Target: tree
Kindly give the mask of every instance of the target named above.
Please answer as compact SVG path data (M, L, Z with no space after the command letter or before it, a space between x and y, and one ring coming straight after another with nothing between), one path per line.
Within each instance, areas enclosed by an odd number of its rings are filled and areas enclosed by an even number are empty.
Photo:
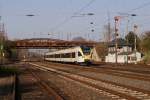
M15 46L14 42L13 42L9 40L5 40L4 42L3 40L3 51L5 54L5 58L10 60L13 59L14 59L14 54L15 56L15 60L17 56L17 51L15 49L11 49Z
M143 52L147 52L150 51L150 31L146 31L148 32L145 32L143 36L142 35L141 47Z
M108 49L106 44L101 42L102 43L97 44L95 47L96 50L99 57L103 59L105 59L105 57L108 53Z
M117 42L118 46L122 46L127 44L125 39L121 38L117 38L116 41L114 38L109 45L114 45L115 46L117 40Z
M112 34L114 30L110 25L111 24L107 25L104 25L103 28L103 32L105 40L105 42L110 42L112 38Z
M142 37L141 43L140 44L142 51L145 55L144 59L144 63L150 63L150 31L147 31L147 33L146 31Z
M136 38L136 44L137 50L140 50L140 39L134 32L130 31L125 37L126 41L128 41L128 44L132 46L132 49L134 49L135 43L135 36Z

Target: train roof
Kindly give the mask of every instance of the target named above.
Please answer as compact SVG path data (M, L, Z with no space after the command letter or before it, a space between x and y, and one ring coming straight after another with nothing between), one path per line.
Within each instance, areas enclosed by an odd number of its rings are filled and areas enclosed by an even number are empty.
M84 48L87 48L89 46L77 46L75 47L74 47L63 49L50 52L45 53L48 54L57 53L64 52L65 53L74 51L75 50L79 50L80 48L80 50Z
M45 53L47 54L56 53L65 52L63 53L70 51L76 50L82 48L80 46L76 46L76 47L69 48L58 50L50 52Z

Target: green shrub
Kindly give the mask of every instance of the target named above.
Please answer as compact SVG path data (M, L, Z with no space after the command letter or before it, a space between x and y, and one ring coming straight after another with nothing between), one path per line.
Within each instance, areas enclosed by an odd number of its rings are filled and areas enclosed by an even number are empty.
M145 62L143 63L150 64L150 51L149 51L145 53L145 56L143 61Z
M18 72L17 68L13 67L10 68L2 66L0 68L0 74L13 74Z

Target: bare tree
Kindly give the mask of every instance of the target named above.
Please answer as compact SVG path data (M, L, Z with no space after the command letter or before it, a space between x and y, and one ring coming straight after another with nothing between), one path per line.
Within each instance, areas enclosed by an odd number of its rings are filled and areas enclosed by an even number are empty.
M103 29L105 30L103 31L105 42L107 42L107 43L111 41L112 39L112 34L114 30L113 31L113 27L112 29L110 25L104 25Z

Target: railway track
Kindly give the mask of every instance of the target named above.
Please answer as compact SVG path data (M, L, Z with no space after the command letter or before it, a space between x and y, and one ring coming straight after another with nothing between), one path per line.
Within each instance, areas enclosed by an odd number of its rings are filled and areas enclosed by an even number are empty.
M91 67L105 70L116 71L121 72L127 74L132 74L139 75L143 76L141 75L146 76L150 76L150 67L141 67L137 66L139 67L132 65L134 66L130 65L126 66L128 65L120 65L116 66L112 65L103 65L105 66L101 65L103 66L100 65L98 66L91 66Z
M56 91L55 93L55 89L54 91L51 87L49 87L47 83L41 80L41 79L36 72L35 72L31 69L28 68L28 70L35 78L38 82L38 86L43 90L43 92L48 94L49 98L51 98L53 100L64 100L63 97L61 97Z
M133 72L129 71L129 73L126 69L125 71L120 69L119 67L119 70L115 69L117 70L110 68L111 69L108 68L91 66L92 67L81 66L75 65L63 64L59 64L53 63L54 65L64 67L75 69L75 70L78 69L86 71L98 73L102 73L116 76L128 78L133 79L141 80L146 81L150 81L150 74L148 74L148 75L143 73L141 74L142 73ZM48 63L46 64L38 63L38 64L46 66L48 65ZM57 66L56 68L58 68Z
M92 71L95 72L100 73L98 72L102 73L106 73L112 75L123 77L134 79L136 79L146 81L150 81L150 75L141 74L133 72L130 72L117 70L112 69L114 70L110 69L107 69L103 68L105 69L100 68L103 70L98 70L98 71L93 69ZM90 68L86 68L87 70Z
M150 75L149 72L150 74L150 66L144 65L135 65L131 64L125 65L117 65L117 66L113 64L112 65L108 64L103 65L102 66L100 65L94 66L92 67L99 68L112 70L125 71L132 72L140 74L144 74L142 73Z
M61 77L66 79L71 80L77 83L91 88L94 89L100 93L106 96L110 97L114 99L123 100L149 100L150 98L150 93L148 92L134 90L133 88L125 87L115 84L114 84L110 82L106 82L91 78L92 77L89 77L72 73L57 69L44 66L36 64L30 63L32 65L37 68L45 71L49 71L57 73Z

